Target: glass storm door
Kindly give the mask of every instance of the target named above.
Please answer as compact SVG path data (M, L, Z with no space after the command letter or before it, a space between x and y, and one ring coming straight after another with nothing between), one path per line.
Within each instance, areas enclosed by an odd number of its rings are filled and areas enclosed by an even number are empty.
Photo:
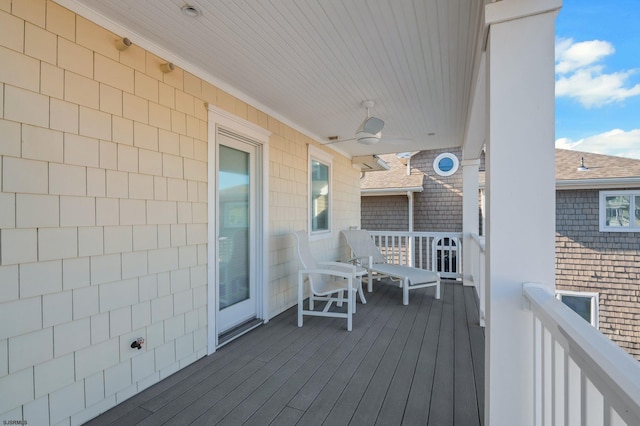
M256 211L255 194L255 146L226 134L219 133L217 191L217 212L218 294L218 322L217 328L219 334L256 317L257 305L255 282L255 267L256 249L254 241Z

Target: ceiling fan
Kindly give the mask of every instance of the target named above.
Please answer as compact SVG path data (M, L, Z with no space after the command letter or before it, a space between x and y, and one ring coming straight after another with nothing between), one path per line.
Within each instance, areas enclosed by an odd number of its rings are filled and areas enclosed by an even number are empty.
M382 136L381 130L383 129L385 123L381 118L370 116L370 110L375 104L375 102L371 100L362 101L361 106L366 109L367 116L366 117L355 132L355 138L339 139L336 137L329 137L329 142L325 144L330 144L354 140L365 145L372 145L378 143Z

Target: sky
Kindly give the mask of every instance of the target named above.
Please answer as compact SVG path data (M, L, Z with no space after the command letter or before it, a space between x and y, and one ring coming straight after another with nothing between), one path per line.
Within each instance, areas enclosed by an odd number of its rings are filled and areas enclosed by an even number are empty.
M621 156L640 159L640 0L563 0L563 4L556 21L556 147L586 152Z

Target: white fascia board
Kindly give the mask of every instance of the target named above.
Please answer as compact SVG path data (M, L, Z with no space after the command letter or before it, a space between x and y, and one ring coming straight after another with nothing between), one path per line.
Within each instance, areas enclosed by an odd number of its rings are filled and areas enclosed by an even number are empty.
M556 189L559 190L584 189L595 189L618 188L631 188L640 187L640 177L632 177L630 178L611 178L589 179L561 180L556 182Z
M397 195L405 195L409 192L415 193L418 192L423 192L423 187L407 187L405 188L391 188L369 189L361 189L361 196L374 196Z
M519 1L499 1L490 3L485 6L485 24L490 25L522 18L558 10L562 7L562 0L524 0Z
M590 189L605 189L609 188L613 189L622 188L640 188L640 177L633 177L631 178L611 178L589 179L560 180L556 182L556 190ZM484 189L486 184L480 183L478 188Z

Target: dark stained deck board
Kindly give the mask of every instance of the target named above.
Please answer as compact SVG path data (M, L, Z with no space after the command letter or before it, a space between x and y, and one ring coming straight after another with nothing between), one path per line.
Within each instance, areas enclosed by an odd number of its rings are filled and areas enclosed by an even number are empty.
M472 426L479 426L479 420L476 390L476 386L474 378L474 368L472 359L470 338L469 331L469 320L465 304L464 287L460 286L453 287L454 293L454 361L455 365L454 370L454 390L457 408L459 409L454 411L454 423Z
M305 367L310 368L313 364L311 360L315 358L316 362L321 360L315 355L324 354L328 355L348 337L355 334L346 332L336 334L336 327L341 324L345 324L346 320L336 319L328 321L324 318L316 319L324 330L283 366L263 383L258 385L253 392L232 410L219 424L241 424L245 422L291 378L301 369ZM214 416L205 414L202 419L198 419L197 424L203 420L205 424L215 423L224 410L215 410L214 406L210 411L214 410L218 413ZM361 320L374 311L364 309L361 305L358 311ZM265 422L264 418L260 417L261 425Z
M286 406L298 393L316 372L320 374L326 374L330 370L329 356L342 348L351 351L370 323L381 311L377 309L367 309L359 304L354 330L350 333L344 333L337 338L332 339L324 344L305 365L293 374L259 409L255 411L245 424L259 426L278 418L282 410L287 411L294 408ZM375 304L380 296L381 292L369 297L369 303ZM305 411L294 409L300 418ZM327 327L335 327L335 322L341 320L335 320Z
M273 422L269 423L269 425L280 426L284 426L295 425L299 422L300 418L304 412L303 411L288 407L285 407L274 420Z
M434 301L430 310L419 354L418 359L409 391L405 412L403 416L402 424L408 426L426 423L429 416L437 356L437 350L440 337L440 328L442 323L443 299L448 286L442 286L441 291L441 302Z
M358 388L362 382L366 380L370 370L368 365L376 361L375 355L381 355L382 346L379 342L389 341L392 334L392 328L388 326L389 322L398 321L398 317L403 311L401 303L388 303L378 308L383 312L367 331L361 340L353 356L348 356L330 377L326 377L326 384L318 394L311 401L310 405L301 419L301 424L308 425L321 424L338 400L350 397L349 394L342 395L346 387ZM377 291L384 291L393 294L388 287ZM385 340L379 339L380 334L384 335ZM355 373L362 372L361 376ZM391 296L388 300L395 299ZM360 368L364 363L365 367Z
M413 384L413 381L419 358L420 350L423 343L429 317L431 313L434 298L427 292L428 296L423 296L418 312L412 325L409 338L404 348L397 368L386 393L385 398L380 409L376 423L382 425L401 425L407 405L407 401Z
M479 319L479 303L475 291L465 291L465 297L466 305L472 309L467 309L468 326L470 341L471 351L474 373L477 401L479 401L478 408L480 424L482 426L484 425L484 406L483 402L485 397L485 381L484 368L485 354L484 350L485 334L484 328L480 326Z
M405 307L403 315L397 329L393 330L393 335L391 342L387 344L386 350L364 392L352 417L353 424L370 425L375 423L388 393L392 382L400 366L400 362L410 338L412 329L418 315L424 308L422 301L427 297L434 298L430 295L424 296L425 292L418 294L412 294L409 306ZM409 382L405 382L403 387L408 389ZM349 419L347 412L344 416Z
M186 393L186 397L173 401L149 417L149 425L162 424L175 424L180 425L201 422L200 417L204 416L203 421L211 416L217 417L231 408L235 407L237 401L241 401L246 394L254 389L257 384L261 383L275 371L283 365L302 348L315 338L321 328L321 324L309 324L306 333L290 333L276 345L271 345L268 350L261 353L236 373L227 378L201 396L198 389L193 389ZM158 417L163 415L169 408L173 416L164 423L158 421ZM253 354L246 354L250 358ZM214 411L213 407L218 407ZM211 422L207 424L215 424Z
M437 346L436 362L431 395L430 408L428 419L428 425L442 426L453 425L454 413L454 368L454 351L455 347L454 342L454 292L452 286L445 287L442 304L442 311L439 338Z
M403 324L412 321L417 311L417 303L408 307L400 309L395 306L391 317L356 371L353 379L348 384L325 420L326 424L334 425L347 424L353 419L353 424L369 425L374 423L380 406L384 398L389 381L394 372L405 342L408 336L408 332Z
M344 344L339 346L323 363L320 369L314 372L312 376L306 380L296 392L287 405L300 410L306 411L316 399L319 394L335 373L356 348L360 351L364 351L366 347L363 343L363 337L375 326L377 318L381 316L383 310L382 308L387 300L382 300L378 305L372 305L371 297L367 307L375 313L370 317L368 322L357 323L357 325L347 338ZM358 351L352 357L358 357Z
M367 305L358 304L352 332L347 332L345 319L306 317L303 328L298 328L295 307L272 319L269 323L226 345L213 354L199 360L89 422L93 425L119 424L168 425L174 424L267 425L350 424L354 425L429 424L439 425L456 424L482 425L484 412L484 330L478 326L477 302L473 289L444 281L442 288L442 300L434 300L434 288L410 291L410 306L402 306L402 291L391 284L376 283L374 293L367 293Z

